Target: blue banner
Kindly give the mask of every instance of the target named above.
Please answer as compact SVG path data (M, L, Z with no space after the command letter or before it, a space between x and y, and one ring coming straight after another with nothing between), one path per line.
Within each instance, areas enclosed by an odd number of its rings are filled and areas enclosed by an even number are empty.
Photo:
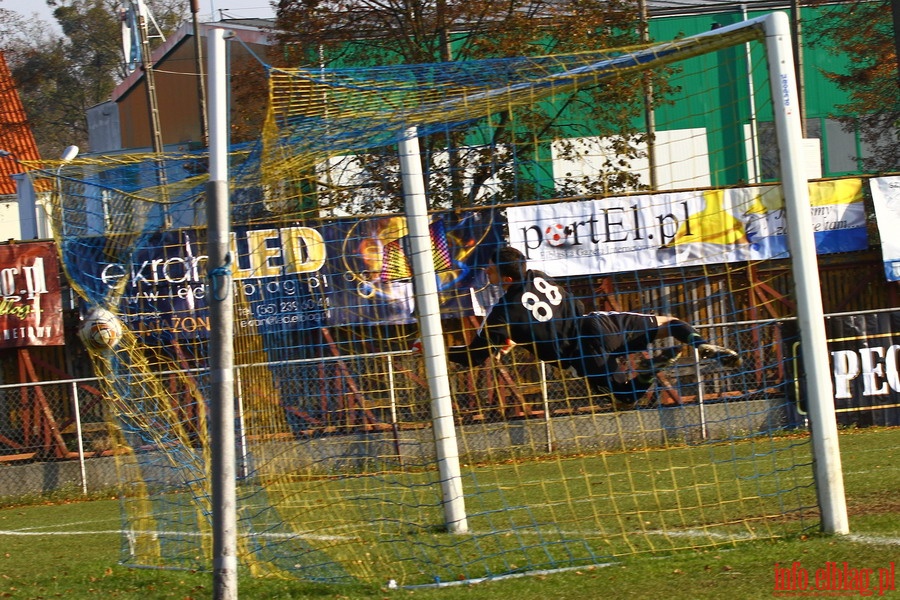
M403 324L415 321L412 274L408 257L408 234L404 217L375 217L368 219L342 220L309 226L258 225L233 227L231 249L236 333L249 328L262 335L290 335L294 332L338 325ZM109 260L109 240L99 237L79 240L72 280L87 293L92 304L115 304L123 320L145 343L163 344L205 336L209 329L206 242L204 229L182 229L156 233L140 240L128 254L128 262ZM437 215L430 226L442 313L446 316L472 315L472 292L488 285L483 269L488 257L502 240L501 228L490 211Z

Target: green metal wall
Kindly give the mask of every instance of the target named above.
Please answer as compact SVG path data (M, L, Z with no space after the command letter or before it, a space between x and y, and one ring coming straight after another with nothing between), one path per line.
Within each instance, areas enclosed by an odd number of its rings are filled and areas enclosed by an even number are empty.
M710 168L714 186L733 184L747 177L746 169L740 166L742 149L733 136L742 136L739 123L749 123L749 102L738 99L748 87L746 72L739 72L745 49L741 46L691 60L699 64L698 77L704 80L693 87L688 78L682 86L682 92L672 106L663 107L658 111L657 122L671 128L706 127L710 136ZM803 8L800 28L804 33L801 57L803 76L803 103L805 115L806 137L821 139L822 148L822 176L827 177L862 173L861 166L855 158L860 152L858 134L844 131L833 118L840 113L838 107L848 100L847 96L825 77L823 70L840 71L848 62L845 58L831 54L812 33L817 19L821 14L821 9ZM745 15L738 10L734 12L692 16L658 18L651 21L650 32L652 39L662 41L699 33L764 15L768 12L750 12ZM753 82L758 106L765 107L755 115L760 123L772 122L768 83L761 79ZM763 59L763 50L760 44L753 44L751 59L753 63ZM710 77L717 77L720 85L717 92L697 93L696 90L710 90ZM736 100L734 108L722 110Z

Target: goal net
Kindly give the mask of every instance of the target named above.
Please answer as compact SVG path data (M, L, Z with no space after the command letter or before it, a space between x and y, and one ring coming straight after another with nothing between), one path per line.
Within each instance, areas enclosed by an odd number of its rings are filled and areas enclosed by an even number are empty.
M775 112L762 19L665 44L558 56L363 68L270 71L270 113L260 142L230 149L231 286L211 285L206 272L205 153L88 157L31 173L54 186L53 223L66 271L85 313L99 305L118 315L123 336L89 351L118 429L126 564L203 569L210 565L209 297L233 294L239 562L253 572L329 582L364 581L416 586L609 563L627 556L722 546L795 534L819 526L811 446L798 405L797 325ZM712 343L737 350L744 362L738 367L700 358L687 346L634 403L623 405L554 361L541 361L523 344L466 367L447 362L459 496L464 502L465 532L453 531L444 518L448 498L425 359L409 350L420 334L410 225L402 211L405 190L398 146L414 127L419 144L423 186L430 213L426 243L435 267L439 320L447 345L470 343L499 294L486 273L497 248L510 244L591 310L636 311L679 316ZM858 240L860 190L852 184L810 184L818 252L846 251ZM630 377L647 356L680 343L660 338L620 359L621 377Z

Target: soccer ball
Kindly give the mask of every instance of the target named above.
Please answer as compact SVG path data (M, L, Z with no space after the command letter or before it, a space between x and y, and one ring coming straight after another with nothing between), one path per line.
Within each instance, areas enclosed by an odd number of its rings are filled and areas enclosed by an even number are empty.
M567 237L571 234L571 230L561 224L549 225L545 230L545 240L550 246L557 247L565 245L568 241Z
M121 340L123 333L121 321L112 313L108 310L103 308L94 308L85 317L78 331L79 337L88 348L95 350L104 350L114 348Z

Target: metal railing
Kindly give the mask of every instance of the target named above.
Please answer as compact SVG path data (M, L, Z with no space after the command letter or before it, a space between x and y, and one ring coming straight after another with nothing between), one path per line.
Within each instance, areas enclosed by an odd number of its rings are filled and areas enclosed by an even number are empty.
M356 354L268 362L235 366L239 476L247 476L251 443L245 420L246 395L255 393L252 369L264 369L287 420L288 431L253 431L254 437L285 436L302 439L324 434L370 431L398 432L402 428L426 427L430 421L430 404L420 361L408 351ZM113 455L119 432L105 403L98 378L75 379L0 385L0 423L0 484L10 471L5 467L30 463L78 461L77 485L83 494L93 491L87 467L93 459ZM608 400L591 393L581 379L544 363L535 362L527 352L517 350L480 368L455 371L451 376L456 421L460 426L525 418L543 420L547 451L553 451L552 421L554 417L614 410ZM737 348L753 348L753 356L745 357L745 369L739 372L701 363L688 355L668 373L646 405L653 406L667 389L668 404L682 402L700 407L703 439L707 436L705 406L723 400L759 399L784 394L785 366L778 320L714 324L716 341ZM159 376L191 374L202 390L205 369L159 373Z

